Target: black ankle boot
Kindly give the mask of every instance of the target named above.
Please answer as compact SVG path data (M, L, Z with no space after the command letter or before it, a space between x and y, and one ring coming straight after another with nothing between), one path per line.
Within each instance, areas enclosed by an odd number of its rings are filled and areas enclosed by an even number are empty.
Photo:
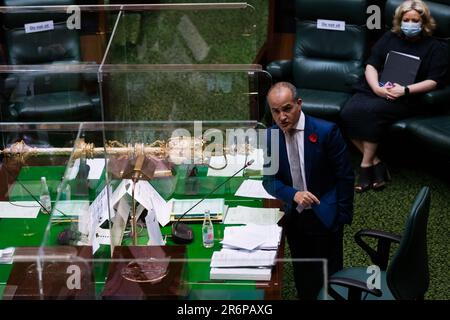
M359 193L361 193L368 190L372 187L374 176L373 169L375 168L372 166L368 167L360 167L360 169L359 178L357 183L355 186L355 191Z
M388 170L386 166L383 162L380 162L374 166L374 177L372 185L373 190L379 190L383 189L386 185L387 181L391 180L390 179L390 175Z

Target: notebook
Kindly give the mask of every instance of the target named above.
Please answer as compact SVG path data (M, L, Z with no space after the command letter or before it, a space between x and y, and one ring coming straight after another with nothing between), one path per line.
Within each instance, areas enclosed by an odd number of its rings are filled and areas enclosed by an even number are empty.
M403 86L409 85L415 83L417 72L421 62L420 57L415 56L395 51L390 51L387 56L383 70L379 81L381 86L388 82L397 83Z

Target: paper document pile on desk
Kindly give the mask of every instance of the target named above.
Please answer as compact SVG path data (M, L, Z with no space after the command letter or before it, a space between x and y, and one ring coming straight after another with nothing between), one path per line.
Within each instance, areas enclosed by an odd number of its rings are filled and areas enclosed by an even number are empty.
M11 247L3 249L0 249L0 264L12 264L13 260L14 252L15 252L15 248Z
M213 254L211 261L210 279L239 280L256 280L269 281L271 277L271 269L275 262L278 246L281 240L281 227L274 225L249 225L245 226L226 227L224 231L224 238L222 242L223 248L222 250Z
M277 208L258 208L241 206L237 206L228 209L226 216L223 222L225 224L245 224L268 225L276 225L282 217L285 214Z

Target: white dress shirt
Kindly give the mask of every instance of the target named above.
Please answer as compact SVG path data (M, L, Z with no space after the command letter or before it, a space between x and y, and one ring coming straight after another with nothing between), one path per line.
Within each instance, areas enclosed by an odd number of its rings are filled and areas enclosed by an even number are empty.
M295 126L290 133L285 134L286 142L286 147L288 158L289 163L292 163L292 158L291 151L293 148L289 145L295 141L297 142L299 155L302 181L303 187L299 188L299 191L307 191L307 183L305 174L304 157L304 140L305 118L303 111L300 114L299 120ZM300 205L296 208L300 213L303 209ZM292 171L292 166L290 166L291 173L291 177L295 176ZM296 184L293 180L294 186Z

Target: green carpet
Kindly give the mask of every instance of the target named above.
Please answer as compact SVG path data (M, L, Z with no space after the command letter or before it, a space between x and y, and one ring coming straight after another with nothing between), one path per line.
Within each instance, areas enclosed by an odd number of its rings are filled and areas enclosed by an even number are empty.
M393 179L385 190L376 192L371 190L362 194L355 194L353 225L345 227L344 242L344 266L367 266L372 264L364 251L357 246L353 238L354 234L361 229L377 229L401 234L415 196L423 186L429 186L431 190L431 206L428 224L428 243L430 283L425 299L437 300L450 299L450 283L449 279L450 261L449 239L450 221L450 184L443 178L419 166L408 168L390 165L390 172ZM287 264L285 270L284 283L287 284L283 291L283 299L295 299L295 290L291 284L293 280L291 265ZM358 164L358 157L354 154L353 159L355 169ZM392 249L391 254L398 248L395 244ZM287 249L285 258L289 258L289 253Z

